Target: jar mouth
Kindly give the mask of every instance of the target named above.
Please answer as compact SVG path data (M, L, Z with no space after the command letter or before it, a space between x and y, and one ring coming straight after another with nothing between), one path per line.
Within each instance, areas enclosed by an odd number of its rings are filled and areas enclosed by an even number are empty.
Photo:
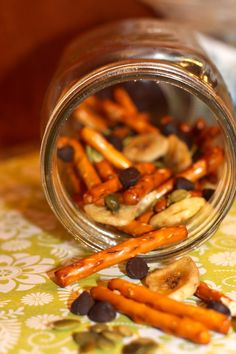
M234 185L236 174L236 129L234 119L222 100L218 97L210 86L178 67L167 62L147 60L132 60L116 63L102 67L77 81L60 100L52 113L44 134L41 149L41 174L44 191L49 204L60 221L65 227L78 241L95 250L101 250L116 244L127 238L123 233L111 231L91 221L84 213L80 211L68 197L61 182L56 163L56 145L61 127L69 117L73 110L86 98L108 87L129 81L148 80L168 84L181 89L195 96L208 105L221 129L225 143L225 160L221 177L211 204L212 211L204 209L188 223L189 237L182 242L150 252L144 256L147 261L158 261L185 253L197 247L208 239L216 230L228 211L234 199L236 191Z

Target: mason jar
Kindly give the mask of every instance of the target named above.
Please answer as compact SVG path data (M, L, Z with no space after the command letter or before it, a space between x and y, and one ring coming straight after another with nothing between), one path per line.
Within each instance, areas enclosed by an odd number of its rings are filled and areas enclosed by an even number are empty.
M236 187L236 128L231 98L220 74L199 45L198 35L177 24L150 19L140 19L115 22L98 28L75 39L64 52L57 70L48 90L42 114L41 174L44 191L49 204L59 220L78 242L95 250L105 249L118 243L130 236L124 233L94 222L84 212L72 199L62 175L57 156L57 146L59 137L63 135L75 136L77 128L70 119L74 111L86 98L92 95L108 98L113 88L117 85L125 87L141 110L148 110L157 120L164 115L173 115L175 120L194 124L195 118L203 115L208 124L212 124L221 130L217 141L224 149L224 162L220 169L216 190L207 207L187 224L189 235L187 239L176 244L158 249L145 255L146 261L154 261L177 256L197 247L215 233L234 200Z

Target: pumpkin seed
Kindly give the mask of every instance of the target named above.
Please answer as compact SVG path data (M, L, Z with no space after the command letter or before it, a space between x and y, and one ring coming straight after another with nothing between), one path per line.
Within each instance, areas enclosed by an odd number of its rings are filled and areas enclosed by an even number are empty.
M95 349L96 349L97 334L96 333L84 332L76 332L72 334L72 336L74 340L79 346L80 350L80 354L86 353Z
M102 161L103 160L104 160L103 156L96 150L91 147L92 146L86 145L86 149L85 147L86 153L87 155L89 160L93 163L93 162L97 163Z
M107 208L109 210L113 212L117 212L120 208L120 204L118 199L118 195L116 193L112 193L108 195L104 198L105 205Z
M106 330L101 332L102 336L105 337L105 338L115 342L118 341L120 341L123 337L122 333L116 332L113 330L109 331L111 330Z
M135 332L135 331L131 326L119 325L117 326L113 326L113 330L117 330L121 335L127 337L132 336Z
M126 345L122 348L122 354L154 354L154 353L158 347L158 344L154 341L148 338L141 338L136 340L135 340Z
M100 333L106 330L108 330L108 326L105 324L97 324L90 327L91 332L96 333Z
M63 331L70 330L74 328L80 324L80 321L75 319L61 319L63 320L59 320L52 322L52 329L59 331Z
M115 345L114 341L113 341L109 339L104 337L103 334L98 334L97 341L96 341L98 348L103 349L110 348L114 346Z
M168 201L170 204L178 202L182 200L191 196L191 194L186 190L182 189L178 189L171 193L168 197Z

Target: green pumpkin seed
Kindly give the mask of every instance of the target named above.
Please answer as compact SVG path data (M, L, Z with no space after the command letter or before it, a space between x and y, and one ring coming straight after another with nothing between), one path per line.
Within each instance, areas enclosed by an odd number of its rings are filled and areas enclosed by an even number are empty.
M123 336L126 337L132 336L135 332L135 331L131 326L119 325L117 326L113 326L113 330L115 330Z
M99 152L88 145L86 145L86 149L85 147L86 153L87 155L89 160L93 163L95 162L96 163L100 162L104 159L102 155Z
M123 337L124 336L120 333L114 331L114 329L112 330L106 330L101 332L102 336L105 337L105 338L115 342L120 341Z
M104 198L104 201L107 208L108 209L112 211L112 212L116 212L120 209L120 205L117 194L113 193L112 193L108 195Z
M126 345L122 348L122 354L154 354L157 348L158 348L158 344L154 341L150 339L146 338L142 338L135 340Z
M88 342L91 342L96 341L97 337L98 336L94 333L87 332L83 331L85 332L76 332L72 334L72 336L74 340L80 347L84 345Z
M111 340L109 339L104 337L103 334L98 334L97 340L96 343L98 347L98 348L103 349L115 347L114 346L115 343Z
M186 190L182 189L179 189L174 191L168 196L168 200L170 204L178 202L186 198L188 198L192 195Z
M108 330L108 326L104 324L97 324L90 327L91 332L96 333L100 333L106 330Z
M59 331L63 331L70 330L76 327L80 324L80 321L75 319L61 319L63 320L58 320L53 322L51 325L52 325L52 329Z
M154 164L156 168L161 168L159 169L164 168L166 167L165 163L161 160L157 160L152 163Z

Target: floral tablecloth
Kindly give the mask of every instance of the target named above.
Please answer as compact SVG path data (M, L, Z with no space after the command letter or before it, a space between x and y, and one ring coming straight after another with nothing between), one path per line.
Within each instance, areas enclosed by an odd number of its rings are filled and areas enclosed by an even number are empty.
M48 275L48 271L76 256L82 256L88 252L72 239L59 224L46 203L40 184L38 158L38 154L34 153L5 161L0 163L0 310L0 353L25 354L45 354L49 353L66 354L75 354L79 352L69 330L55 331L49 324L58 319L79 317L70 313L68 309L69 299L79 293L81 289L96 284L97 280L117 276L124 276L117 267L110 268L64 289L57 286ZM190 254L199 267L202 279L206 281L215 288L220 289L236 300L236 203L219 230L211 240ZM158 344L157 353L169 354L188 353L208 354L217 353L223 354L236 353L236 335L233 328L227 336L213 333L211 344L204 346L196 345L163 333L158 330L146 326L136 325L124 316L118 315L115 321L116 325L122 323L135 329L133 338L125 338L126 343L138 337L153 338ZM122 342L119 342L112 350L104 351L96 350L92 353L122 353ZM86 318L80 317L80 323L76 331L84 330L89 323Z

